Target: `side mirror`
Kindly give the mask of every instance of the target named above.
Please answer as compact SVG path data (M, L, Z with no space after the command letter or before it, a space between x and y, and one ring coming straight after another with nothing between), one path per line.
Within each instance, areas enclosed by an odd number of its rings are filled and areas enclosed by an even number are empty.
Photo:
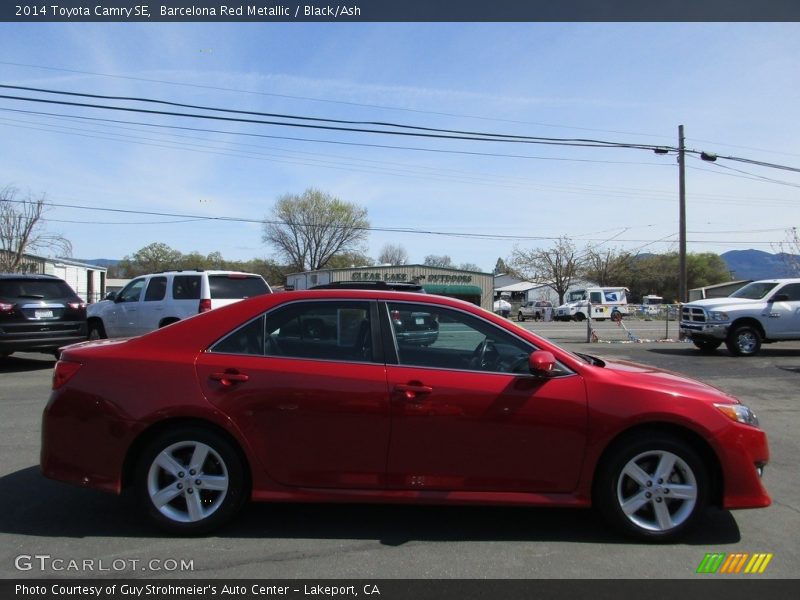
M555 367L556 360L554 356L551 352L542 350L535 350L529 357L529 368L532 374L540 376L548 376L552 372Z
M770 298L769 302L785 302L790 300L788 299L790 299L788 294L783 293L781 294L777 294L771 298Z
M114 301L116 297L116 293L114 292L111 292L107 293L104 299L107 300Z

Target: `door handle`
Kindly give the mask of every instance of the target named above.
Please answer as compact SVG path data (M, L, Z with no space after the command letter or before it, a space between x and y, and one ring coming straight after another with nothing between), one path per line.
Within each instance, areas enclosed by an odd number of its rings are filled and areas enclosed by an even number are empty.
M228 387L232 386L235 383L246 382L250 379L248 375L234 370L227 370L224 372L215 372L210 374L209 378L216 381L219 381L223 386Z
M394 388L394 392L403 394L404 398L408 400L415 400L419 399L419 396L427 395L433 392L433 388L422 384L414 382L415 383L403 384L397 384Z

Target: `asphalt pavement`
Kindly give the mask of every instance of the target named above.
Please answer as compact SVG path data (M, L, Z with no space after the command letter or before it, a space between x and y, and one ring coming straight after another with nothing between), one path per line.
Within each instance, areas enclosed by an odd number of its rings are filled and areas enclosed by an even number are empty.
M131 497L118 497L44 479L38 472L41 412L48 398L53 359L44 355L18 354L0 364L0 578L66 577L209 578L354 578L374 580L389 578L697 578L696 570L707 552L773 553L773 558L761 578L796 578L800 572L800 554L797 541L800 533L800 444L797 433L800 425L797 391L800 380L800 343L766 345L760 357L734 358L723 350L706 357L689 344L674 342L637 342L627 339L589 344L570 340L562 345L571 350L651 364L701 379L739 397L756 411L769 437L772 456L764 480L775 502L768 509L733 511L708 510L699 529L681 544L644 546L616 535L590 510L478 507L439 507L375 505L269 504L251 505L236 521L213 537L182 539L160 535L140 519ZM545 335L544 324L554 339L574 336L581 324L546 324L526 322L522 325Z

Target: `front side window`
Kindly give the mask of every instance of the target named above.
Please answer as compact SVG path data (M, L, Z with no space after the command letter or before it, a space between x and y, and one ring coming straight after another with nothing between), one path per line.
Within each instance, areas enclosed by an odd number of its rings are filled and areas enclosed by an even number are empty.
M535 350L533 346L487 322L467 313L442 307L401 303L388 303L389 316L397 350L399 364L403 365L433 368L529 374L528 357Z
M788 297L787 301L796 301L800 300L800 283L794 283L792 284L788 284L783 287L775 292L775 295L785 295Z
M117 297L116 301L121 303L132 302L138 302L140 298L145 285L146 279L144 278L140 278L132 281L122 289Z

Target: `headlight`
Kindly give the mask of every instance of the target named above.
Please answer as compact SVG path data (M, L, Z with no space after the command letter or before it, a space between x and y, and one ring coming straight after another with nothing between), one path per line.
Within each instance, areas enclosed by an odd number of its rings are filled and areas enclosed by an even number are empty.
M758 418L752 410L746 406L739 404L714 404L714 406L729 418L740 423L746 424L757 427L759 424Z
M728 321L729 318L726 312L718 311L710 311L709 314L709 320L714 321Z

